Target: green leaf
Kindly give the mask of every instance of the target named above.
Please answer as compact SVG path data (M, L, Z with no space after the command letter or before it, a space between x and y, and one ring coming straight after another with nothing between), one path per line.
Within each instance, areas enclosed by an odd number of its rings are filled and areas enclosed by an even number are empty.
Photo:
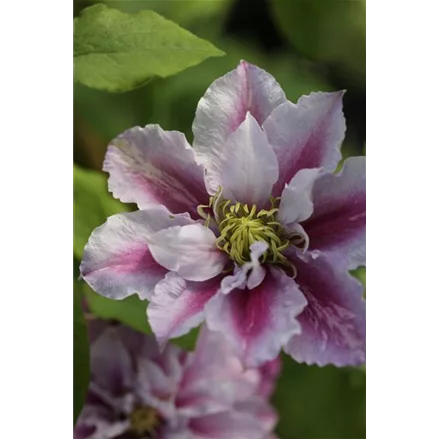
M83 288L90 310L96 317L108 320L116 320L140 332L150 334L152 332L147 320L146 311L147 301L141 301L136 294L134 295L122 300L111 300L99 295L93 291L84 283Z
M73 247L74 251L74 255L78 260L82 259L83 250L92 231L97 227L104 223L109 216L127 210L127 206L114 199L108 191L107 186L107 177L102 173L90 170L86 170L74 165L74 243Z
M151 11L141 11L135 14L129 14L98 4L85 9L74 21L74 79L90 87L114 92L130 90L144 84L154 76L165 77L175 74L212 56L221 56L225 54L207 41L201 39L170 21Z
M89 351L88 334L82 308L82 294L79 282L75 282L74 285L74 365L74 424L81 411L84 403L88 388L89 380Z

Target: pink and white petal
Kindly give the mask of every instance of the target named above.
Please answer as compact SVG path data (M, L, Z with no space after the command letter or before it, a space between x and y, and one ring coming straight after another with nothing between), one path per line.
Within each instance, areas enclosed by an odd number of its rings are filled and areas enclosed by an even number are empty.
M97 383L90 381L88 389L87 400L90 404L106 406L108 410L111 410L112 415L114 412L123 413L130 413L130 410L126 411L132 407L132 402L133 396L130 394L120 395L123 390L118 390L119 395L116 395L114 391L101 387Z
M234 273L235 274L224 277L221 282L221 289L222 293L227 294L237 288L242 289L246 287L249 289L253 289L262 283L265 277L266 271L261 265L259 259L265 252L268 248L268 244L264 241L259 241L253 243L250 247L250 255L251 261L246 263L241 267L235 264Z
M175 407L173 399L178 390L178 383L166 374L156 362L144 358L140 358L137 363L136 388L136 393L142 404L153 407L158 410L161 416L166 417L175 417Z
M204 381L198 384L198 389L190 389L190 391L183 393L179 392L176 400L177 410L177 416L190 419L196 417L209 415L209 414L221 412L230 408L230 404L228 400L224 398L223 383L219 383L215 379L208 384ZM206 391L207 386L213 387L212 391ZM228 387L232 388L233 384L228 382Z
M96 419L94 426L91 422L89 424L83 423L75 426L74 435L74 439L116 439L121 437L129 430L130 424L128 420L118 421L110 421L103 419Z
M229 137L223 149L219 169L220 181L223 191L224 198L250 206L254 204L262 208L266 205L269 199L273 185L278 180L278 165L276 156L265 135L256 120L251 114L247 113L244 122Z
M187 333L202 322L204 318L203 310L206 303L220 288L220 281L217 277L203 282L193 282L184 280L177 273L169 272L164 279L157 284L154 293L151 298L147 311L148 319L152 329L159 343L162 345L169 339L178 337Z
M307 258L313 258L317 256L315 255L320 253L313 251L314 252L308 251L309 245L309 237L306 232L302 225L297 222L288 228L288 231L291 235L291 239L290 244L295 240L294 236L298 235L303 242L301 242L299 247L291 245L284 251L284 255L288 257L291 252L294 256L298 252Z
M316 181L313 192L314 206L314 213L303 225L310 239L310 250L317 250L326 254L333 260L349 269L354 269L361 265L365 265L366 251L366 162L365 157L351 157L346 160L340 173L336 175L330 174L325 175Z
M91 345L94 341L100 337L102 333L106 331L113 322L106 320L92 318L87 320L87 324L88 340ZM90 311L87 304L85 300L84 301L86 304L86 310L83 312L88 314Z
M321 174L321 170L317 168L312 169L303 169L299 170L282 192L277 219L280 222L287 228L291 228L295 223L303 221L311 216L313 211L312 191L315 181Z
M136 392L140 395L144 397L144 403L148 402L147 398L151 396L162 399L167 398L176 390L174 380L170 380L169 378L161 368L155 361L145 358L138 358L136 362L136 367L137 371L136 378Z
M186 365L190 356L188 351L183 350L178 346L169 343L163 348L165 349L160 349L160 354L155 360L170 379L171 379L176 383L180 383L185 370L187 366Z
M105 333L107 338L110 333L113 338L117 339L117 346L114 348L123 348L124 354L119 356L122 358L129 356L129 360L124 360L126 364L134 365L139 358L154 359L158 358L161 354L154 336L148 336L127 326L111 320L91 319L88 323L88 332L91 345ZM109 355L113 355L114 351L111 347L110 341ZM98 374L100 371L101 363L98 369Z
M128 420L118 421L114 423L108 425L105 429L101 428L99 430L99 434L95 436L98 439L105 438L105 439L109 438L116 439L120 437L129 430L130 424Z
M298 171L304 168L318 168L322 167L326 170L332 172L336 167L341 158L340 147L345 135L346 125L342 110L342 99L344 92L325 93L319 92L300 97L297 105L287 101L275 109L263 124L269 142L275 151L279 164L279 178L273 189L273 196L278 196Z
M225 253L221 252L215 245L216 237L212 231L206 227L200 224L193 224L185 226L178 226L169 228L158 232L148 238L148 243L151 253L156 261L162 266L180 275L183 279L200 282L210 279L221 273L228 259Z
M218 413L191 419L189 425L191 429L194 439L266 439L266 432L261 427L261 425L253 414L242 411L233 410L229 410Z
M100 334L92 344L92 349L90 349L91 381L99 395L106 395L105 399L108 404L110 399L116 403L117 398L122 396L127 388L131 388L134 384L135 378L132 360L124 345L119 337L118 326L108 325L107 329Z
M259 396L255 396L257 397L250 398L244 401L241 401L234 406L236 410L242 413L247 413L254 417L256 423L258 423L260 430L267 434L271 432L274 428L278 420L278 416L276 412L269 404L265 399ZM264 439L268 436L264 435L262 436Z
M271 396L275 388L276 382L281 371L282 364L280 355L274 359L263 364L257 369L261 377L260 384L258 389L258 393L262 398L267 399Z
M166 425L160 432L160 439L195 439L192 433L187 425L180 425L174 426Z
M75 424L74 429L74 439L93 439L94 434L98 432L99 425L102 424L101 418L102 414L105 417L112 417L106 413L102 413L103 410L99 407L89 405L85 404Z
M144 358L155 361L159 357L161 353L157 342L153 336L148 336L127 326L120 324L118 327L118 331L119 337L125 348L131 357L133 362L137 361L138 358Z
M260 374L255 370L245 370L242 363L236 355L232 347L221 333L210 331L203 325L198 338L196 349L189 363L180 386L179 394L176 401L180 414L191 417L204 415L230 409L238 401L247 399L256 393L260 383Z
M235 290L228 294L217 294L208 302L205 308L205 315L206 323L209 329L222 332L226 338L235 348L238 354L247 367L255 367L276 357L282 348L294 334L300 333L300 326L296 318L303 310L307 301L292 278L277 270L272 270L265 275L264 283L253 289Z
M209 330L205 324L200 329L200 330L192 360L185 374L185 378L186 384L192 385L196 381L202 378L211 379L218 375L222 377L231 379L243 373L244 369L243 365L222 333Z
M279 85L271 75L254 65L241 61L237 68L214 82L208 89L198 105L193 126L194 138L194 148L199 158L206 166L208 172L207 179L212 194L217 191L219 184L219 168L224 146L228 138L241 124L245 120L247 112L251 113L260 126L277 106L286 101L285 94Z
M246 267L249 267L244 264L244 266L240 267L235 263L233 274L224 277L221 282L221 291L223 294L227 294L234 290L238 288L240 289L244 289L246 285L248 271L247 271ZM250 270L250 267L247 269Z
M326 256L322 255L308 263L299 258L295 258L293 262L297 269L297 276L295 280L308 301L308 305L298 318L302 329L301 334L293 336L284 349L290 355L297 361L322 366L330 364L338 366L359 365L365 362L365 302L362 297L363 287L360 282L344 271L333 265Z
M139 209L148 208L152 205L163 204L173 213L189 212L194 218L198 217L196 209L199 204L207 204L208 198L204 183L204 168L196 162L194 151L186 140L184 134L176 131L164 131L157 125L148 125L144 128L135 127L126 131L110 143L106 155L103 170L110 173L109 182L109 189L115 197L124 202L137 203Z
M80 423L81 419L79 417L78 420L75 425L74 430L74 439L93 439L93 435L94 435L97 429L94 425L91 424L89 425L85 423L81 422Z
M262 283L264 279L266 274L266 270L262 266L259 260L268 248L268 244L264 241L257 241L250 245L250 254L251 262L246 264L250 264L250 273L247 280L247 288L250 290L254 289Z
M156 283L164 277L167 272L165 268L159 265L153 257L147 244L148 236L164 228L174 226L194 223L187 214L172 216L164 206L159 206L148 210L117 214L108 218L104 224L93 231L84 250L84 255L80 267L81 275L94 291L106 297L113 299L122 299L133 294L137 293L141 299L149 298Z

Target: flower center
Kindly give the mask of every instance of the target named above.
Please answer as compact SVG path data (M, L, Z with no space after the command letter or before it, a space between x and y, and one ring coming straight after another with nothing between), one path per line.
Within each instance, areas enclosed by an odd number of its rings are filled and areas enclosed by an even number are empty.
M262 262L271 263L277 263L281 264L285 262L287 258L281 253L289 246L289 241L284 235L283 228L281 224L275 220L275 215L278 209L275 205L277 200L271 199L272 207L270 210L258 210L256 205L249 206L241 203L231 204L230 200L221 201L218 206L218 213L220 218L219 225L220 236L216 241L217 247L228 254L238 265L242 265L246 262L250 261L250 247L254 242L261 241L265 241L269 247L262 257Z
M254 242L263 241L268 244L268 248L262 257L262 263L291 265L282 253L290 244L299 247L305 242L304 237L297 233L288 235L281 224L276 219L280 197L276 198L270 197L271 208L269 210L263 209L258 210L257 206L238 203L232 204L232 200L220 200L221 188L216 195L210 198L209 205L198 206L198 212L206 221L207 228L212 220L212 212L220 235L216 241L217 247L229 255L230 259L240 265L250 261L250 247ZM208 213L204 211L208 208Z
M137 408L131 413L129 417L130 421L130 431L137 437L142 439L151 438L155 437L157 430L160 425L160 419L157 410L151 407L146 406L142 406Z

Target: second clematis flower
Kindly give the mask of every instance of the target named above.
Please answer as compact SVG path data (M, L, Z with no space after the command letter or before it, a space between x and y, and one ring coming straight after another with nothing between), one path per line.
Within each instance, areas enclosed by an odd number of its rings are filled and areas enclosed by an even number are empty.
M186 352L175 346L168 344L160 351L153 337L136 332L127 327L94 319L88 324L91 343L91 379L85 404L75 426L74 439L275 439L273 432L278 416L268 400L274 387L280 368L280 360L276 359L260 368L244 369L242 364L219 333L214 333L202 328L194 352Z
M256 366L275 358L282 349L298 361L312 364L357 365L365 362L365 305L362 286L348 271L365 264L365 157L347 158L339 174L332 174L341 158L340 150L346 127L342 109L343 92L311 94L300 98L297 104L291 103L273 77L262 69L243 61L236 69L215 81L199 102L193 126L194 144L190 146L182 133L162 130L157 124L129 129L109 144L103 168L109 173L109 190L123 202L137 203L139 211L114 215L93 232L85 249L81 269L82 276L95 291L109 298L122 299L134 293L149 301L147 312L150 324L159 342L183 335L204 320L210 330L222 332L248 367Z

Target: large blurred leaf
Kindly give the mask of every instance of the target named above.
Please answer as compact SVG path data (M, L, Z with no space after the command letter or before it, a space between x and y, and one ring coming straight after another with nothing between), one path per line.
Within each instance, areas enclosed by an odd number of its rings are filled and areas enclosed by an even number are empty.
M220 56L224 53L208 42L199 38L170 21L151 11L141 11L135 14L124 13L101 4L97 4L85 9L75 20L74 53L75 80L94 88L111 91L124 91L138 87L154 76L165 77L175 74L212 56Z
M82 294L79 282L75 282L74 285L74 365L74 422L75 422L83 406L87 392L89 380L89 354L88 333L84 318L82 307Z
M365 27L366 20L365 11L365 0L271 0L270 3L274 17L280 28L293 46L304 54L316 60L328 62L335 64L348 71L351 79L355 79L358 83L363 83L365 78L366 52Z
M299 364L287 356L283 354L283 367L281 376L277 384L273 400L275 406L279 413L279 422L277 430L279 439L365 439L365 396L366 374L359 368L337 368L332 366L322 367Z
M92 231L106 221L107 217L119 212L126 211L127 207L112 197L107 188L107 178L105 174L98 172L82 169L74 164L74 241L73 245L74 255L79 261L82 257L83 250Z
M118 9L124 12L133 13L143 10L152 10L184 27L189 27L193 33L195 27L202 24L203 28L207 26L211 30L218 31L220 27L232 0L219 0L211 1L189 0L176 0L172 1L156 0L107 0L103 2L111 5L111 7Z

